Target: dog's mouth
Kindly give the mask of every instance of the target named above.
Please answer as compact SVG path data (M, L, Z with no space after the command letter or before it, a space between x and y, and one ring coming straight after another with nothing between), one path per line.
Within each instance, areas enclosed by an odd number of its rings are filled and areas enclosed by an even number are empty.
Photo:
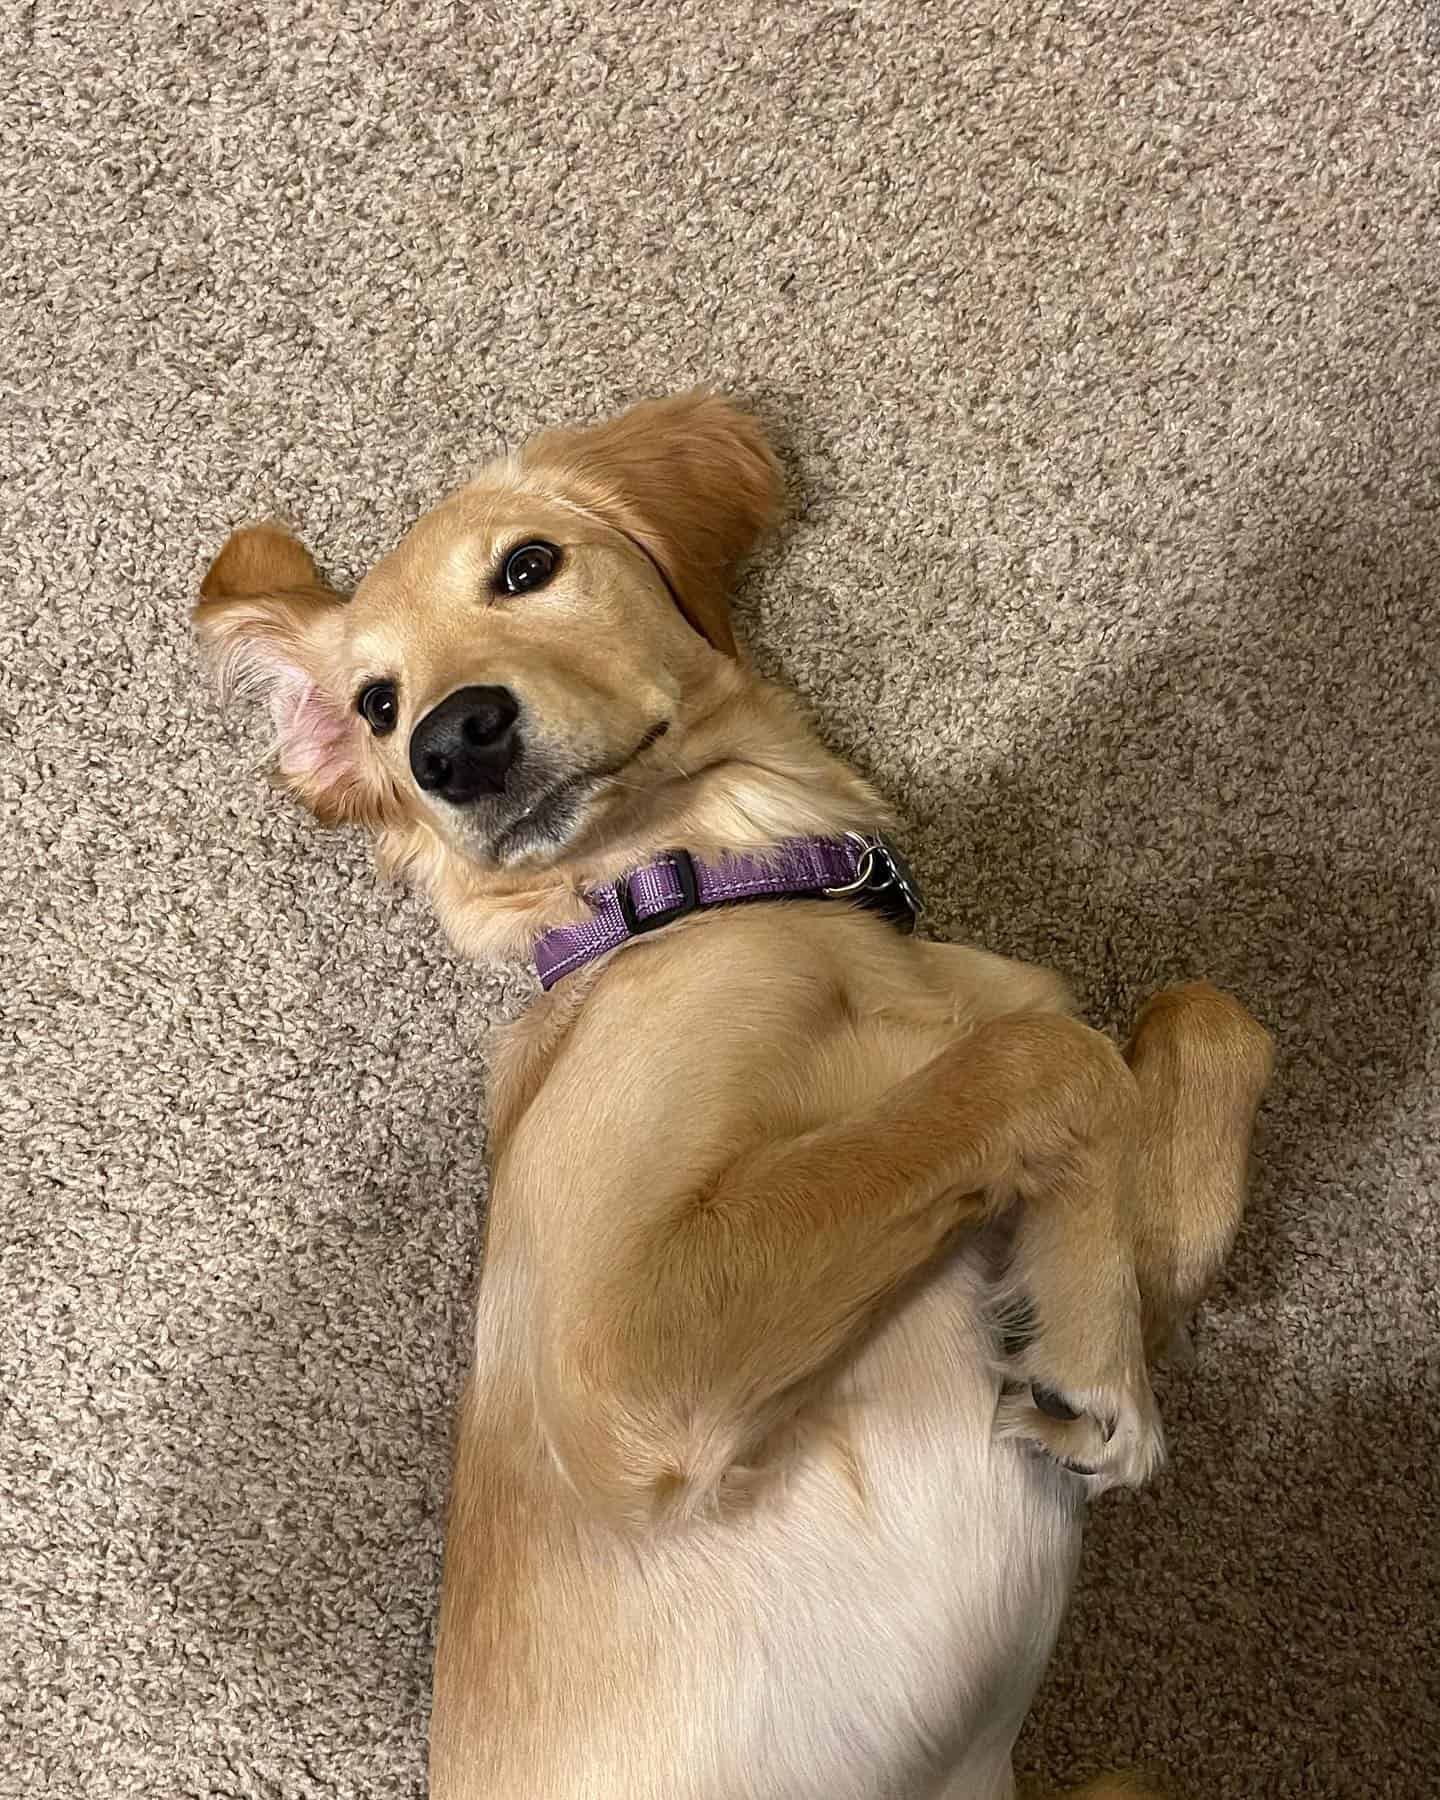
M588 801L618 778L668 732L671 723L666 719L649 728L636 746L621 756L582 768L555 782L530 801L491 838L487 849L496 864L503 865L539 851L560 848L569 840Z

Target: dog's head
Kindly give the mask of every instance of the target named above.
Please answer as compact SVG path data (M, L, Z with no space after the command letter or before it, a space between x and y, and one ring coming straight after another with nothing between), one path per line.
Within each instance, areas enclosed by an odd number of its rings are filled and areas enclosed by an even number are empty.
M727 599L733 571L779 508L779 476L759 426L716 396L699 393L644 404L595 429L544 433L430 512L346 599L325 585L306 549L277 526L255 526L232 535L204 579L195 624L230 684L264 691L274 716L279 779L325 821L361 823L401 843L418 829L483 871L543 869L604 827L605 815L676 754L718 672L736 655Z

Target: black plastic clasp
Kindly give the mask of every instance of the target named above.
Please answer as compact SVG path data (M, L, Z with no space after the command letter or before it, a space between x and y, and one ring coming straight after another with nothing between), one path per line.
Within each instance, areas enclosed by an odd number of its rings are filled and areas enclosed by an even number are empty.
M643 919L638 916L629 883L630 877L623 877L616 883L616 896L623 921L630 937L642 935L672 923L698 910L700 906L697 872L691 856L682 849L668 853L675 868L681 890L681 900Z
M905 932L913 932L924 909L924 902L917 882L907 861L888 837L878 833L869 846L871 860L869 876L857 897L864 905L879 912Z

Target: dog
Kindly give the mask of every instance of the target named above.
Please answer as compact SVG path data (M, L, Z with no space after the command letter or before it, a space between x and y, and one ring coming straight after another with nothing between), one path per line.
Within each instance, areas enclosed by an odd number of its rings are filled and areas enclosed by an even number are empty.
M462 955L539 958L544 990L502 1039L490 1089L492 1191L470 1380L460 1411L435 1666L430 1776L435 1800L990 1800L1014 1794L1011 1748L1052 1650L1072 1583L1087 1496L1148 1478L1163 1454L1147 1363L1185 1323L1229 1251L1242 1211L1251 1128L1271 1066L1270 1038L1236 1001L1201 983L1163 992L1145 1007L1124 1050L1084 1024L1056 974L907 931L920 902L877 793L823 747L790 698L753 672L737 647L727 600L736 569L780 511L778 467L756 420L703 390L645 403L591 429L545 431L427 514L347 599L326 585L302 544L275 524L235 532L205 575L194 623L227 685L264 694L274 717L276 778L325 822L368 829L384 870L420 885Z

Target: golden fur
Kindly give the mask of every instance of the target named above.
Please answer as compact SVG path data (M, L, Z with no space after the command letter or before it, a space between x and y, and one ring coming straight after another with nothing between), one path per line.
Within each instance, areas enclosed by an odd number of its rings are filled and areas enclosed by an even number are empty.
M580 970L532 1005L505 1038L491 1083L493 1194L472 1381L460 1417L436 1674L431 1781L438 1800L820 1800L1008 1795L1010 1746L1052 1646L1072 1576L1083 1493L1147 1477L1162 1453L1146 1362L1183 1323L1228 1251L1241 1212L1249 1133L1271 1061L1267 1036L1232 999L1196 984L1152 1000L1123 1053L1077 1020L1059 978L973 949L903 937L872 915L820 901L736 908L685 921ZM665 849L765 852L788 837L882 827L886 809L737 653L725 598L735 567L779 510L779 477L758 425L714 395L651 402L591 431L547 433L439 506L344 601L291 536L271 525L237 532L206 575L196 625L230 679L263 690L274 713L278 777L323 819L367 826L384 865L422 886L464 954L520 957L544 928L584 917L586 892ZM420 791L405 760L409 731L435 704L467 684L505 685L521 700L530 791L463 809ZM497 595L493 574L507 549L537 538L561 547L559 574L537 594ZM356 711L356 694L379 677L397 683L398 729L376 738ZM1034 1404L1046 1388L1069 1403L1069 1420ZM997 1337L1005 1322L1025 1326L1003 1360Z

